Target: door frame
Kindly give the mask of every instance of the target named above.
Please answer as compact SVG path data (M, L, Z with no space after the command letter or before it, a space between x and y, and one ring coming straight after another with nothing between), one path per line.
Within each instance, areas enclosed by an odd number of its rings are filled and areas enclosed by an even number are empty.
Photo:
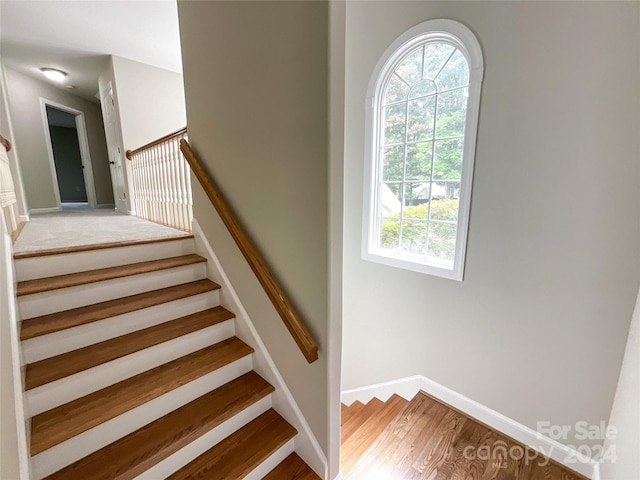
M118 196L113 184L118 179L114 177L114 170L110 168L111 178L115 209L123 214L132 215L136 215L130 195L129 175L127 171L127 165L120 121L119 106L117 99L117 93L111 81L108 81L104 89L100 86L99 98L101 106L106 141L110 166L112 161L112 148L117 148L118 152L122 177L123 201L123 205L119 205ZM106 99L110 95L111 95L114 118L113 131L108 133L109 125L107 117L107 109L110 108Z
M67 112L75 116L75 121L79 147L80 152L86 191L89 208L95 209L97 205L95 186L87 132L84 112L53 101L40 96L41 111L45 132L45 137L50 166L54 185L54 192L57 204L57 209L61 211L61 200L53 150L49 127L49 123L46 108L48 106Z

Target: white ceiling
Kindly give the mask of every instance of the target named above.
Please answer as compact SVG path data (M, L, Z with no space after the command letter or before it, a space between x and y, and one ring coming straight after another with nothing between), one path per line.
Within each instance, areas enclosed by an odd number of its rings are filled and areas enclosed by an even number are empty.
M97 76L107 63L108 54L118 56L177 72L182 71L176 0L97 0L71 1L67 0L47 1L0 0L0 51L3 63L8 67L42 80L47 81L39 71L40 67L55 67L68 73L67 83L74 85L76 89L67 91L95 101L94 97L98 90Z

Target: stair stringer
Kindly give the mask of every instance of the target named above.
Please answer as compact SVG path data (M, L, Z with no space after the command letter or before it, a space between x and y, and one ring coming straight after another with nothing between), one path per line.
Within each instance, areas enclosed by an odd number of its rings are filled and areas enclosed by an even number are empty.
M16 430L14 439L17 443L18 464L20 480L27 480L31 478L31 467L28 447L30 440L30 416L26 410L26 397L24 389L24 381L26 368L23 364L19 336L19 325L20 319L15 292L16 288L16 275L12 253L12 243L5 226L4 218L0 215L0 262L0 302L3 306L0 310L0 320L3 324L1 328L2 336L2 357L4 361L9 357L11 362L9 374L12 378L11 393L2 392L3 401L13 402L15 413ZM3 384L4 389L9 386Z
M195 253L206 258L207 277L222 286L220 293L220 303L235 314L236 330L236 336L255 349L253 359L254 370L276 388L272 395L273 408L298 431L295 441L295 452L322 478L327 478L327 459L310 427L260 337L223 268L197 221L193 218L192 229L195 240Z

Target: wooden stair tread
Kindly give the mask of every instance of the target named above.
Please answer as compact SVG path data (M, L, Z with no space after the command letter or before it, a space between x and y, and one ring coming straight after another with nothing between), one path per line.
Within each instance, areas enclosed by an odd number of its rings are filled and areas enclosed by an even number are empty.
M25 389L29 390L122 357L216 324L234 318L233 314L221 306L213 308L136 331L82 348L29 364L26 366Z
M371 417L377 414L384 406L384 402L375 397L365 405L362 409L348 421L344 425L341 430L341 444L343 444Z
M587 480L583 476L556 464L553 460L540 462L542 456L533 459L529 457L499 459L491 455L483 459L476 456L471 462L463 457L466 448L471 446L475 450L481 446L493 451L495 447L508 450L519 444L512 439L485 426L422 392L418 393L385 429L374 446L365 453L350 472L345 474L345 480L366 480L372 478L410 478L414 479L451 478L478 478L531 480L535 479L556 480Z
M405 399L395 394L385 402L383 408L375 415L357 429L347 440L342 443L341 468L342 474L347 474L354 466L363 454L375 443L378 438L403 410L409 402Z
M40 336L93 322L143 309L219 289L220 285L208 279L203 279L196 281L146 292L90 305L23 320L21 328L21 340L26 340Z
M49 476L46 480L63 480L90 479L94 480L121 479L132 479L243 410L274 391L273 387L256 373L252 371L206 394L130 434ZM298 477L303 480L308 477Z
M149 239L128 240L96 244L80 245L50 249L34 250L18 252L14 253L13 257L17 260L19 259L64 254L104 249L158 243L195 238L190 234L186 235L179 235L168 237L164 237Z
M364 404L356 400L349 406L344 405L346 404L341 404L341 426L345 425L346 422L361 410L364 406Z
M197 263L206 262L206 258L200 256L195 254L186 255L124 265L50 277L18 282L16 292L16 296L22 296L97 282L146 273L179 267Z
M320 477L294 452L264 477L263 480L320 480Z
M31 456L35 455L62 442L128 411L219 368L252 353L253 349L237 338L234 337L184 356L62 405L32 417L31 434Z
M198 478L205 478L209 480L230 480L243 478L296 435L297 431L274 410L270 409L222 441L170 476L167 480L182 480Z

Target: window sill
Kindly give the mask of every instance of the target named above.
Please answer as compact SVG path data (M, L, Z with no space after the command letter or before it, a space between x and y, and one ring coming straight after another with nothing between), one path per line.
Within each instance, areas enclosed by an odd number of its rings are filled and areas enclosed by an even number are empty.
M463 270L453 262L440 260L436 259L419 261L408 256L395 255L391 252L368 252L364 251L362 256L363 260L425 274L457 281L463 281Z

